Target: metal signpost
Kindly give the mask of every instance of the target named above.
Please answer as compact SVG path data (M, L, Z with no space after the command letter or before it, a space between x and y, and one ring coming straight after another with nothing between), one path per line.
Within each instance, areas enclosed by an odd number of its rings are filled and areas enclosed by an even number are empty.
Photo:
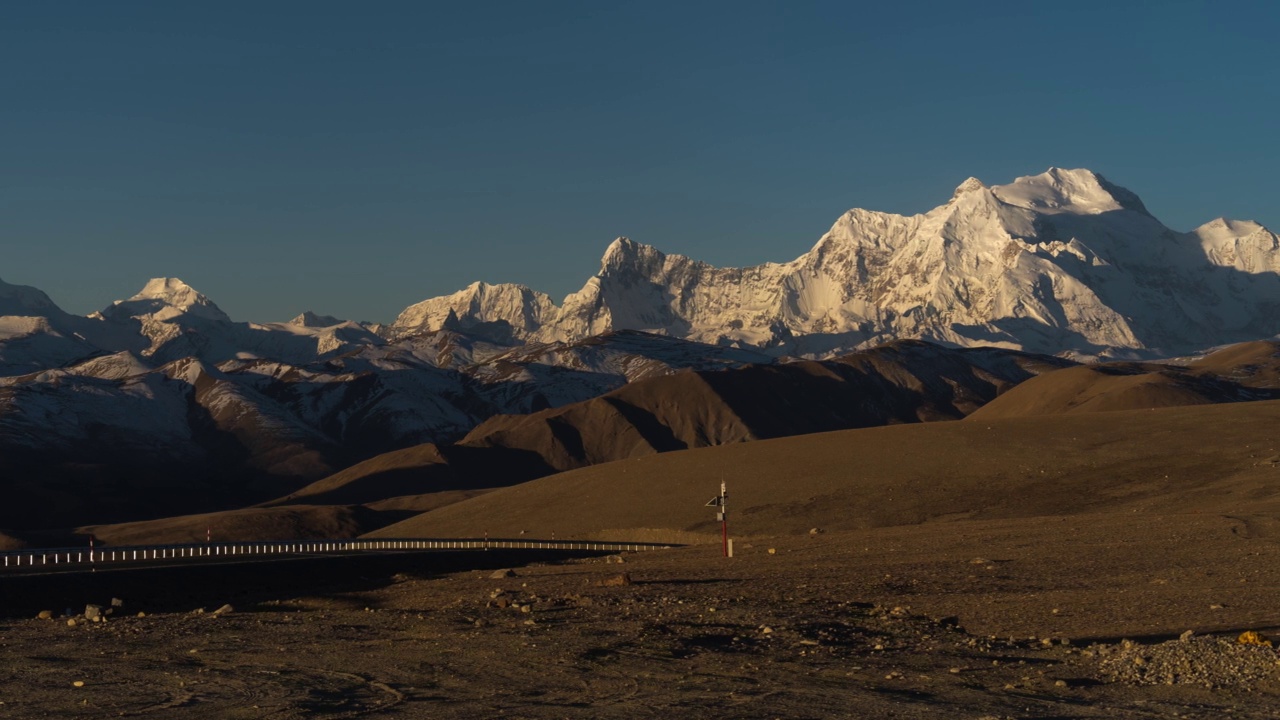
M722 481L719 495L707 503L706 506L717 507L717 520L721 522L722 526L722 546L724 557L731 557L727 528L727 498L726 483Z

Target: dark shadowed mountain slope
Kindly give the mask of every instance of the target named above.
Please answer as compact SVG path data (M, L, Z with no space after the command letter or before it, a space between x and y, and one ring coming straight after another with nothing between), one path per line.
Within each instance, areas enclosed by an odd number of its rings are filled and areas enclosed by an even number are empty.
M669 451L856 427L959 419L1034 374L1071 364L1059 359L998 350L952 350L917 341L904 341L832 361L806 361L711 372L686 372L635 382L598 398L527 415L501 415L484 422L455 445L411 448L370 459L270 504L368 503L389 497L458 489L503 486L574 468Z

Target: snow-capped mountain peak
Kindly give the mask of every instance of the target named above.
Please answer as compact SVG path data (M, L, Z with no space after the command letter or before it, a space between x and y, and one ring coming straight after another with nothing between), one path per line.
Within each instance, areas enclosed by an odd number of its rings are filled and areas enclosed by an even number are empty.
M139 318L144 317L161 322L174 320L182 316L195 317L218 322L231 322L230 318L207 297L179 279L163 277L150 279L140 292L127 300L116 302L113 307L103 311L103 316L116 317L125 316Z
M1052 353L1128 356L1175 352L1277 334L1280 322L1271 308L1280 291L1280 238L1255 223L1222 221L1186 234L1173 231L1151 216L1137 195L1090 170L1056 168L991 187L974 177L961 182L947 203L912 217L855 208L842 215L810 251L789 262L722 269L622 237L613 241L603 254L599 272L559 306L543 306L535 316L516 303L477 303L475 285L450 297L430 299L406 311L396 325L425 329L499 322L519 328L521 340L570 342L612 330L633 329L708 343L766 349L773 353L821 357L899 338L915 338L962 346L992 345Z
M1079 215L1092 215L1122 210L1130 210L1146 213L1146 208L1136 194L1109 182L1101 175L1086 169L1063 169L1054 167L1039 175L1019 177L1013 183L992 187L993 192L1002 202L1044 214L1069 213Z
M430 299L406 308L391 326L389 333L392 337L402 337L416 333L441 329L448 321L459 328L474 329L501 340L524 340L554 316L557 307L548 295L517 284L492 284L476 282L453 294Z
M953 194L953 200L965 194L978 190L987 189L987 187L982 181L975 177L970 177L958 186L957 186Z
M1191 234L1198 239L1205 254L1215 265L1232 268L1251 274L1280 272L1280 237L1257 222L1245 220L1241 221L1218 218L1197 228Z
M0 316L17 316L48 317L52 315L64 315L63 311L42 291L34 287L10 284L0 279Z
M319 315L311 311L306 311L289 321L289 324L305 327L314 328L324 328L342 324L344 321L336 317L325 315Z

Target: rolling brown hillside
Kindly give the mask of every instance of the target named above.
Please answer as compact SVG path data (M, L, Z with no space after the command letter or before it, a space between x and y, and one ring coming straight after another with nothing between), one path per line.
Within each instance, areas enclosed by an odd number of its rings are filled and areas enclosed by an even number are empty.
M307 504L362 504L395 497L449 490L506 486L565 470L678 450L858 427L960 419L1028 377L1069 364L1059 359L991 349L952 350L917 341L902 341L833 361L811 361L708 372L687 372L635 382L599 398L528 415L493 417L453 446L425 445L377 456L266 505Z
M970 415L971 421L984 421L992 418L1143 409L1280 398L1280 342L1261 341L1230 346L1185 365L1146 363L1111 363L1071 367L1029 379Z
M662 454L594 466L548 477L441 508L374 532L374 536L501 536L526 532L534 536L655 538L716 531L712 509L703 506L724 478L730 488L731 530L739 536L803 533L813 528L844 530L966 519L995 519L1093 513L1214 513L1256 517L1255 525L1271 533L1280 507L1280 401L865 428Z

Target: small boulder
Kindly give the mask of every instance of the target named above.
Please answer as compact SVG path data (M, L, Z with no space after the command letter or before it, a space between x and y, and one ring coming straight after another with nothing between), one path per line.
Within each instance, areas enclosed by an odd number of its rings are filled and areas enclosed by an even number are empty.
M124 606L124 602L122 599L113 597L110 602L110 606L113 608L120 608Z
M93 604L87 604L84 613L84 617L91 622L97 622L101 620L103 608L101 606Z
M599 580L595 583L598 587L618 587L631 585L632 581L628 573L621 573L621 574Z
M37 618L41 620L51 620L53 617L53 612L49 610L43 610L38 613Z
M490 579L503 579L517 576L515 572L509 569L502 569L494 571L490 576Z
M217 617L229 614L234 612L233 606L229 604L225 604L220 607L212 612L210 616Z

